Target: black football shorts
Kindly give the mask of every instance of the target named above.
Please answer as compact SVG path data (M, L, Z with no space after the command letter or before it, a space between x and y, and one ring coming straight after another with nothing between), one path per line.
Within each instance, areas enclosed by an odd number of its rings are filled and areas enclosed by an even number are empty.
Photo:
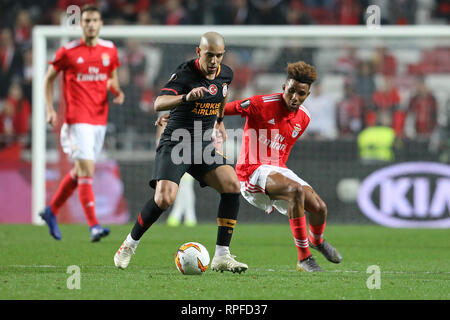
M201 187L207 186L203 179L204 175L211 170L223 165L226 165L226 158L214 149L211 150L211 158L215 161L200 161L194 161L194 154L190 155L190 161L186 161L181 163L174 163L172 153L173 149L176 145L168 144L160 144L156 151L155 164L153 170L153 174L152 178L149 182L149 184L152 188L156 188L157 181L162 180L168 180L179 184L182 177L186 172L193 176L199 182ZM206 144L205 146L204 144L202 152L204 152Z

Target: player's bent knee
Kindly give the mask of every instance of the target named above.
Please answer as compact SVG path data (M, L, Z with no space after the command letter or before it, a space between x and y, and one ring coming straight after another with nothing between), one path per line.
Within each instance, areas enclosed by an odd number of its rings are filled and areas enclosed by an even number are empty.
M301 185L297 183L292 183L287 185L287 190L289 201L300 202L300 201L304 201L305 194L303 189Z
M155 193L155 202L157 206L161 209L165 210L169 208L174 202L176 197L176 194L174 195L169 192L161 192L159 193Z
M241 187L239 182L236 178L236 180L230 181L229 183L225 184L224 188L223 193L240 193L240 189Z

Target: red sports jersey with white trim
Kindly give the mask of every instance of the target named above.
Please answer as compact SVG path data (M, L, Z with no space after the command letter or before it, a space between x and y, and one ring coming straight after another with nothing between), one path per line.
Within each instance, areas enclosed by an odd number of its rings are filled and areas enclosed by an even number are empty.
M117 49L114 44L110 41L99 39L96 46L87 46L81 38L70 42L57 50L54 60L50 62L57 71L63 71L64 85L63 91L66 104L66 113L65 122L69 124L80 123L85 123L97 125L106 125L108 115L107 82L112 72L120 65L118 57Z
M260 165L264 164L273 165L286 168L286 162L293 145L306 129L310 121L310 115L306 108L302 105L297 111L293 112L286 109L281 93L269 95L258 95L247 99L230 102L226 104L225 111L225 115L234 115L239 114L246 119L242 141L240 156L236 165L236 172L240 181L247 181L249 177Z

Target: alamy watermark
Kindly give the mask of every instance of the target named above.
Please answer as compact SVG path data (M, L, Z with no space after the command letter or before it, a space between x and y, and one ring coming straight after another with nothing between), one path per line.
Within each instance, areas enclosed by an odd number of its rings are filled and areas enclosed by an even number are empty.
M178 128L171 133L171 142L176 142L173 147L171 153L171 160L175 165L186 164L234 164L236 157L236 149L232 148L228 149L218 131L212 129L202 130L202 121L194 121L194 125L193 132L184 128ZM267 164L278 166L284 162L283 156L289 145L287 141L289 133L294 138L298 136L299 127L294 127L293 131L283 134L277 129L258 129L248 128L247 130L239 129L226 129L226 140L234 142L243 141L245 148L238 160L236 164L259 164L262 160Z
M379 266L377 265L372 265L367 268L366 272L367 274L371 274L368 278L366 282L366 285L369 290L377 289L381 289L381 270Z
M367 7L366 12L366 24L367 28L372 29L380 29L381 27L381 10L379 6L377 5L371 5Z
M81 289L81 271L79 266L75 265L72 265L67 267L67 269L66 273L70 275L67 279L66 284L68 289L70 290L77 289L77 290Z

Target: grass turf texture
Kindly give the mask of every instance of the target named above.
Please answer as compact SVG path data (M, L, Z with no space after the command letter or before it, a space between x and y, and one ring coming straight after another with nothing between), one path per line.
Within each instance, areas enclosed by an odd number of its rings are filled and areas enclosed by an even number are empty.
M150 299L171 300L186 299L191 300L254 299L258 300L349 299L446 299L450 299L449 230L393 229L376 226L348 225L328 225L326 231L326 239L341 251L343 258L342 263L338 265L327 262L319 252L310 249L325 273L301 273L296 271L297 251L288 225L241 224L236 227L230 251L237 256L237 260L249 264L249 270L243 274L222 273L209 270L202 276L184 276L178 272L174 263L174 255L179 245L188 241L198 241L206 246L212 258L215 249L216 225L205 224L194 227L171 228L157 223L144 236L127 270L119 270L114 267L113 256L130 230L132 225L112 226L110 235L98 243L91 243L87 225L60 225L63 241L57 241L50 237L46 226L16 225L0 225L0 240L2 257L0 261L0 299ZM67 280L72 274L66 272L71 265L78 265L81 271L81 289L67 289ZM377 265L380 269L381 288L369 290L366 283L371 274L366 272L370 265Z

